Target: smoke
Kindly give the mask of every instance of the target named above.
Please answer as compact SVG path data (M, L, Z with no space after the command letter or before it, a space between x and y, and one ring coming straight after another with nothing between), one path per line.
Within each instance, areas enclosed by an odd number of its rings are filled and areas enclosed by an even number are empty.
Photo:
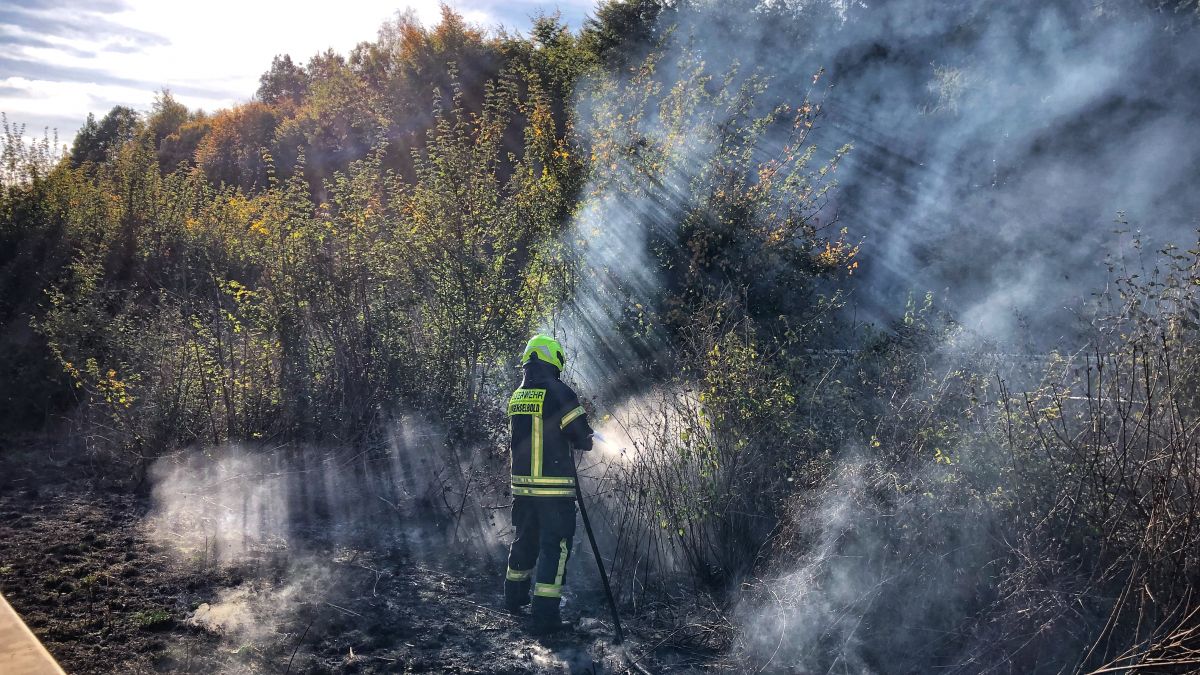
M661 436L664 429L682 429L687 423L680 418L679 411L680 401L695 407L697 402L694 394L660 386L629 396L613 406L611 412L592 422L593 428L603 436L604 442L596 444L589 457L606 466L614 464L626 464L634 460L644 448L655 443Z
M480 476L488 472L474 453L452 453L435 427L409 417L393 425L386 442L368 448L334 448L286 445L274 447L239 445L184 452L157 461L151 469L153 505L145 523L152 538L176 551L183 559L202 564L231 564L304 552L305 547L394 546L406 551L421 552L439 539L463 540L486 551L498 543L498 524L479 508L480 495L488 491ZM474 496L462 500L464 491Z
M762 103L802 102L814 72L824 69L829 87L818 128L809 139L823 162L847 142L855 147L839 166L837 189L822 214L862 241L861 266L845 289L850 295L847 316L886 327L903 315L908 295L928 292L965 327L968 334L1007 351L1077 350L1083 343L1078 321L1111 279L1109 264L1142 264L1141 252L1193 241L1200 222L1200 136L1193 131L1200 112L1200 30L1193 12L1164 12L1148 3L1070 0L1030 3L798 0L791 2L699 2L663 14L660 71L669 82L686 50L697 50L712 73L735 65L773 78ZM804 556L783 568L738 609L743 652L759 666L800 671L915 672L971 651L967 608L987 605L990 513L985 504L959 504L956 492L881 489L897 476L881 470L864 448L796 509L794 527L807 542ZM637 120L637 133L669 151L661 184L643 185L594 176L568 238L584 265L577 295L557 330L576 357L568 369L613 417L598 427L621 448L638 446L626 431L657 381L650 357L668 343L653 323L666 283L654 251L672 244L683 214L696 205L687 187L718 150L702 141L671 147L661 119L650 113ZM578 104L583 135L592 143L606 132L596 111L622 112L587 98ZM905 478L929 485L952 483L935 461ZM612 174L637 175L618 159Z
M1200 174L1200 137L1191 131L1200 108L1200 60L1194 16L1153 12L1143 5L1083 2L997 3L881 2L805 3L738 16L736 9L716 4L682 18L680 33L694 36L714 65L738 60L776 75L775 92L785 92L822 66L832 83L824 120L812 140L825 149L852 142L854 149L840 167L831 212L862 242L861 272L849 289L855 316L886 326L903 311L905 294L928 290L972 332L1009 350L1078 349L1077 315L1111 279L1106 262L1125 260L1137 266L1135 239L1145 242L1145 250L1193 242L1200 215L1200 193L1191 188ZM946 488L925 493L875 488L890 478L863 454L845 461L826 486L793 512L808 543L800 560L783 565L738 611L742 652L758 666L803 672L921 672L933 663L954 664L968 673L984 667L969 656L1000 648L972 635L972 608L986 607L996 591L987 505L961 505L951 487L934 478L942 469L934 463L902 479Z
M661 340L652 333L633 338L619 330L650 310L661 282L648 247L649 229L671 221L663 206L642 200L625 199L605 191L600 197L587 203L576 218L569 236L580 258L582 275L577 293L564 315L560 329L566 346L573 353L567 364L567 377L589 383L595 391L601 387L616 391L629 380L629 374L647 353L661 346Z
M1045 349L1056 341L1076 339L1074 314L1107 280L1106 259L1130 254L1135 233L1151 251L1171 243L1190 244L1200 220L1200 194L1190 188L1200 171L1200 136L1191 132L1200 109L1200 57L1193 48L1198 30L1194 14L1162 12L1141 4L1066 0L1042 3L933 2L929 0L893 0L889 2L702 2L664 13L661 71L669 79L685 49L697 51L711 72L718 73L732 65L773 78L762 104L802 102L814 72L824 69L830 84L821 123L811 138L823 160L848 142L855 148L838 169L839 188L824 213L862 240L861 268L850 288L855 316L885 326L902 314L906 294L930 291L967 326L991 341ZM699 144L679 147L661 186L589 185L594 198L577 218L571 240L585 243L586 291L578 298L568 334L580 334L598 361L581 368L588 378L637 362L636 355L660 346L652 336L621 342L605 327L626 324L639 307L652 308L662 286L647 248L667 242L690 204L686 187L716 149ZM655 143L663 140L660 119L647 114L637 129ZM586 99L578 106L585 121L599 104ZM592 141L605 120L593 120L583 133Z
M821 216L848 228L850 240L862 240L861 266L846 288L852 304L847 315L885 327L901 316L909 293L933 292L940 306L981 337L1006 349L1047 349L1062 341L1078 347L1078 313L1109 280L1107 261L1131 255L1135 238L1150 252L1170 243L1190 243L1200 222L1200 194L1189 188L1200 173L1200 137L1190 131L1200 109L1200 58L1193 49L1198 23L1190 13L1162 13L1143 6L1066 0L1044 3L944 3L920 0L702 3L663 13L657 77L666 82L684 75L694 54L716 75L736 65L742 73L762 72L772 84L757 102L759 114L780 103L801 104L811 87L813 73L825 70L824 116L808 140L817 148L816 163L829 160L847 143L854 147L837 171L838 186ZM666 273L656 252L676 245L684 216L703 204L690 187L723 149L711 144L702 123L732 117L725 109L698 110L690 121L697 133L679 143L660 106L673 92L660 90L644 108L619 94L637 74L624 73L613 88L583 88L576 113L584 146L643 147L661 153L661 169L649 180L639 152L615 154L592 175L566 240L582 264L576 295L551 329L564 338L574 358L567 371L604 399L619 399L641 385L669 344L659 329ZM754 150L764 158L779 150L769 137Z
M282 466L283 455L279 453L256 453L236 446L203 453L186 453L180 462L159 461L152 469L154 507L148 520L154 539L172 546L185 557L199 558L203 562L238 561L256 550L286 550L291 534L291 513L288 507L290 488L289 474Z
M802 557L780 565L779 573L756 581L734 614L741 627L736 653L754 662L754 670L773 672L844 672L848 673L921 672L935 663L954 663L959 651L970 639L973 618L967 608L988 590L990 511L983 505L958 506L945 478L953 473L943 465L931 462L918 480L932 489L905 494L892 489L896 480L914 480L881 470L870 459L862 456L844 461L822 489L804 498L808 506L795 510L795 520L786 526L804 542Z
M186 623L222 635L235 644L261 644L280 638L289 630L293 630L302 609L324 599L335 582L331 567L312 560L305 560L291 565L283 576L286 581L277 585L271 579L257 578L246 581L235 587L221 590L214 602L200 604Z
M603 176L595 176L585 190L589 196L575 217L567 238L579 262L580 276L575 294L565 310L558 328L575 357L568 362L567 376L587 382L594 394L614 398L626 395L646 373L642 372L668 345L657 323L663 280L653 247L674 245L674 234L687 210L696 204L687 187L698 168L709 162L714 150L699 137L686 144L672 143L659 120L650 117L621 130L600 129L604 119L625 107L618 104L615 109L589 110L580 114L593 117L592 127L584 131L592 145L606 141L623 148L642 143L663 151L663 171L650 186L645 184L640 168L627 156L617 155ZM582 106L601 105L598 100Z
M143 524L151 539L174 552L177 564L188 566L205 576L227 577L235 583L198 606L187 623L217 634L231 645L279 646L296 641L296 631L317 617L327 622L340 615L360 617L341 606L353 580L361 584L362 570L374 571L376 583L389 571L354 561L386 559L436 566L468 554L487 560L494 556L507 525L482 504L502 501L485 476L505 476L487 463L486 453L454 452L436 427L409 416L394 423L385 441L365 448L229 445L162 458L151 467L152 507Z
M1191 242L1200 217L1200 196L1188 187L1200 172L1200 139L1189 130L1200 107L1200 61L1194 16L1155 12L1142 5L1061 0L1047 3L946 3L900 0L880 3L803 3L794 22L739 22L744 29L733 41L700 40L729 50L727 55L781 74L780 83L792 82L819 66L827 67L833 87L827 103L828 119L815 141L827 146L849 141L856 147L841 170L835 208L841 223L863 239L863 277L855 293L859 314L883 322L895 318L905 292L932 290L966 326L1000 342L1027 340L1042 348L1071 335L1072 313L1106 283L1105 257L1127 253L1130 240L1113 230L1138 228L1151 248ZM689 30L705 30L698 21Z

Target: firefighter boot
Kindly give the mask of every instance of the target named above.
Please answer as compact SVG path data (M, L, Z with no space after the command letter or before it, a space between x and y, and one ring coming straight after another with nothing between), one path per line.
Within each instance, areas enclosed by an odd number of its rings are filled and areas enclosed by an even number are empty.
M504 602L506 610L512 613L516 614L521 612L522 608L530 604L530 598L531 580L527 577L524 579L516 580L506 579L504 586Z
M571 629L571 625L561 620L559 605L559 598L550 598L535 595L532 608L532 623L530 631L533 635L546 636L563 632Z

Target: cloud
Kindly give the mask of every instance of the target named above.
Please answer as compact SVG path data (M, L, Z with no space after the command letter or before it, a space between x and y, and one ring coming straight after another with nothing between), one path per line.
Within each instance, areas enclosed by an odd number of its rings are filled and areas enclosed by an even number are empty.
M168 85L136 71L113 67L105 54L140 54L149 49L164 49L172 42L162 34L123 23L132 6L125 0L14 0L0 7L0 71L5 77L0 93L0 106L15 123L25 122L30 130L49 128L72 132L80 127L88 112L103 114L106 109L92 109L89 104L109 96L95 96L99 92L111 93L119 87L126 96L118 100L129 103L149 98L154 91ZM181 82L176 87L195 97L226 99L230 91ZM129 92L135 93L133 99L126 99Z
M12 32L9 26L0 26L0 44L10 48L14 47L21 48L26 47L38 49L44 49L61 50L76 57L86 57L91 53L87 50L80 49L71 45L52 41L40 36Z
M28 140L42 138L44 134L52 138L57 137L59 144L68 144L77 130L83 126L83 121L72 115L39 115L35 122L26 122L21 120L9 118L9 122L20 136L24 136ZM3 87L0 87L0 96L3 96Z
M507 26L522 26L530 24L533 17L540 15L552 15L557 12L566 23L576 29L581 26L585 17L592 9L595 3L589 0L572 0L567 2L549 3L536 0L474 0L455 4L455 8L461 11L485 15L497 23Z
M59 144L66 145L70 143L79 129L83 127L82 121L71 115L39 117L36 126L29 124L24 126L25 136L32 138L41 138L44 134L52 138L57 138Z
M781 12L777 20L745 12L746 3L727 0L691 16L678 32L704 46L705 59L716 68L734 61L775 75L771 90L787 101L823 66L830 85L823 118L812 138L822 152L851 142L855 147L837 172L839 187L827 215L865 241L852 297L860 318L885 324L901 317L907 294L930 291L972 329L1015 348L1040 348L1062 336L1075 338L1077 315L1072 311L1108 282L1105 255L1133 255L1128 238L1113 233L1118 212L1142 232L1147 252L1169 243L1186 246L1196 241L1200 193L1186 188L1200 173L1200 139L1188 131L1200 110L1200 61L1194 48L1200 24L1182 15L1164 15L1136 3L1101 14L1082 12L1073 0L1031 3L945 2L916 0L875 3L806 0L793 16Z
M9 6L0 8L0 26L15 28L23 35L45 38L49 37L93 43L114 41L143 47L168 45L171 41L163 35L127 26L107 18L104 13L93 10L78 9L65 11L61 6L53 10L35 9Z
M141 51L141 47L135 45L125 44L118 42L110 42L103 46L102 51L117 53L135 53Z
M232 91L185 84L171 85L167 83L119 76L101 70L22 59L0 55L0 70L14 77L20 77L32 80L45 80L85 84L116 85L151 91L165 87L178 94L210 98L231 97L237 93Z
M81 127L89 112L101 117L116 105L125 105L141 110L148 110L154 99L155 91L141 83L136 86L117 84L82 84L72 81L38 80L15 76L0 79L0 111L4 112L13 124L26 124L26 136L40 135L45 127L57 131L61 141L69 144L75 132ZM221 100L180 96L189 106L210 109L222 105Z
M115 13L128 10L130 6L126 0L9 0L7 4L11 7L16 7L31 10L52 10L91 11L105 13Z

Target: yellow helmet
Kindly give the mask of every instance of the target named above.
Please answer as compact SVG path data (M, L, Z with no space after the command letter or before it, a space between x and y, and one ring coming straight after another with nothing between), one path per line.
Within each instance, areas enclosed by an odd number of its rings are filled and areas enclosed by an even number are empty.
M532 337L528 342L524 350L521 362L522 365L529 363L536 353L538 360L554 366L562 371L565 361L564 352L559 342L552 337L544 334L539 334Z

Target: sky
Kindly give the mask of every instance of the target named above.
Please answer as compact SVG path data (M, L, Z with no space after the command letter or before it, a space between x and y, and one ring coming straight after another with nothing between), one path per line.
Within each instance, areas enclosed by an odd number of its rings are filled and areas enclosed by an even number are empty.
M212 111L251 98L274 55L287 53L300 62L329 47L344 54L360 41L374 39L379 26L398 12L411 7L426 25L435 24L440 14L439 0L343 0L336 2L305 0L211 0L203 3L172 0L3 0L0 4L0 109L11 123L27 125L25 136L40 136L44 127L57 132L61 143L69 143L90 112L100 117L117 104L148 111L158 91L165 88L187 106ZM475 25L525 32L535 14L557 12L573 27L578 28L596 0L461 0L448 3Z

